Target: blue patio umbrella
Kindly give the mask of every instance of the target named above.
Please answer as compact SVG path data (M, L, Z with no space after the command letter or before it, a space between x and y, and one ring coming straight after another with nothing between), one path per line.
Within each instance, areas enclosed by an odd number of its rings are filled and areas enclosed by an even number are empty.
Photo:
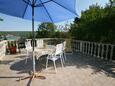
M53 23L62 21L76 17L78 17L77 13L76 12L76 0L0 0L0 12L6 14L17 17L21 17L20 18L32 20L32 32L33 36L32 40L33 48L33 53L34 51L34 21L47 22L53 22ZM35 74L35 60L33 55L33 71Z

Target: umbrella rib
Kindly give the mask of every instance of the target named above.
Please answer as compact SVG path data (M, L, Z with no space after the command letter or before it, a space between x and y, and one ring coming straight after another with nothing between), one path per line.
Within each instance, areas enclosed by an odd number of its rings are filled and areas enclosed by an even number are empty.
M48 11L41 0L40 0L41 2L41 3L46 11L49 17L53 24L53 20L50 15Z
M41 2L41 3L34 6L38 7L42 4L44 4L52 1L53 0L49 0L45 2Z
M38 0L35 0L35 4L36 2Z
M28 2L27 1L23 0L26 4L31 5L31 3L29 3L31 1L28 0Z
M78 14L70 10L64 6L53 0L50 0L53 2L57 4L67 10L73 13L78 16Z
M28 5L29 4L27 4L23 14L23 16L22 14L23 19L26 12Z

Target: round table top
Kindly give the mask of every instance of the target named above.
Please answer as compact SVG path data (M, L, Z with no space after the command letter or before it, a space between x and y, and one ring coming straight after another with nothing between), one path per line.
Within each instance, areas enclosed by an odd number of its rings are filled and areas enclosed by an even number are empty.
M55 46L48 46L44 48L35 48L34 53L37 57L38 60L40 56L48 54L52 54L55 50Z

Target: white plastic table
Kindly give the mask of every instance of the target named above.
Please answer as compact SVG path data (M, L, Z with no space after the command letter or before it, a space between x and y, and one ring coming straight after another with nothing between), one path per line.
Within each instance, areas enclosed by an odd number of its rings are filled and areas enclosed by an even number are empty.
M39 59L40 56L48 54L52 54L55 50L55 46L51 45L48 45L50 46L46 46L45 48L35 48L34 53L37 59Z

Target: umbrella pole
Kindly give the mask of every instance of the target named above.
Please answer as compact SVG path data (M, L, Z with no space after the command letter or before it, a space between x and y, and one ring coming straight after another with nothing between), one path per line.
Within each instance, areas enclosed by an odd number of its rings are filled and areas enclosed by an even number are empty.
M35 39L34 26L34 9L35 5L34 0L33 1L31 6L32 8L32 54L33 68L33 72L30 76L22 78L18 80L15 81L17 81L24 80L30 78L31 80L31 81L35 78L45 79L45 77L40 75L36 73L35 66L35 56L34 52L35 44Z
M32 47L33 45L32 54L33 66L33 73L31 78L33 79L34 78L38 78L45 79L45 77L40 75L36 73L35 66L35 55L34 51L35 45L35 39L34 26L34 12L35 4L34 0L33 1L31 6L32 8Z
M45 78L45 77L40 75L36 73L35 66L35 56L34 52L35 44L35 39L34 26L34 9L35 5L34 0L33 0L32 9L32 47L33 45L32 54L33 66L33 73L31 77L31 79L36 78L46 79Z
M35 40L34 27L34 0L33 0L32 11L32 54L33 66L33 73L35 73L35 61L34 50L35 44Z

